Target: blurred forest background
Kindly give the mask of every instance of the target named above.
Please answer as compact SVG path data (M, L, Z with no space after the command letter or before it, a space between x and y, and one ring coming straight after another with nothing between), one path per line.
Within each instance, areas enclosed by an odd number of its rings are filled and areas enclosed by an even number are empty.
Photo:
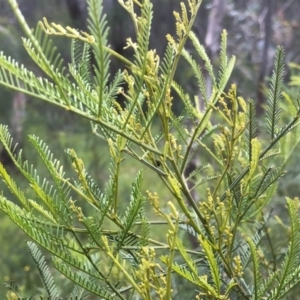
M273 67L273 60L277 45L282 45L286 53L286 63L294 63L286 72L286 93L292 97L297 94L299 85L298 66L300 62L300 0L203 0L203 4L193 29L206 49L214 64L218 65L217 56L221 31L224 27L228 32L228 46L229 56L236 55L237 60L231 82L237 84L239 94L246 99L254 98L259 114L266 98L265 90ZM10 91L0 87L0 123L9 125L11 133L24 151L24 157L38 169L43 170L42 165L27 143L26 137L29 133L38 135L47 143L56 156L66 167L66 172L71 172L63 149L70 147L76 149L78 156L83 159L88 170L98 181L100 185L104 185L108 176L109 154L105 145L93 137L88 123L68 113L19 93ZM5 295L4 281L14 280L23 288L26 295L35 295L41 286L33 262L25 246L26 236L0 212L0 296ZM49 22L53 22L87 31L86 19L87 15L85 0L18 0L20 7L28 23L34 28L40 19L46 15ZM37 74L41 73L28 58L22 46L21 31L6 0L0 0L0 50L26 65ZM158 54L162 54L166 45L166 33L174 34L174 22L173 11L180 9L180 0L153 0L154 8L154 18L152 32L151 48L156 49ZM110 28L110 43L115 50L123 55L130 57L131 53L123 48L127 37L134 37L133 27L129 17L116 0L103 0ZM279 204L285 196L295 197L300 194L297 182L299 163L297 157L287 165L289 180L285 179L285 185L280 185L276 198ZM197 86L191 76L191 72L183 64L176 78L183 86L187 86L191 94L197 95ZM0 160L15 177L24 190L29 189L27 183L22 182L4 150L0 147ZM136 170L142 166L130 163L124 174L122 189L126 192ZM57 37L54 42L62 53L66 61L70 61L70 44L64 39ZM174 111L179 114L181 110L181 103L174 101ZM111 66L112 73L121 67L113 60ZM0 190L9 197L9 192L0 182ZM68 282L63 279L61 285L68 287ZM48 175L41 172L41 177ZM261 123L265 117L261 115Z

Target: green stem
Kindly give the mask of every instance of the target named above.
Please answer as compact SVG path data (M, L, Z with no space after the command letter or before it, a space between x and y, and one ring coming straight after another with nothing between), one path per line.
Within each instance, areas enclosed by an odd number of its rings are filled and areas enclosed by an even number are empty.
M202 215L199 209L194 200L190 194L184 181L179 171L178 167L174 161L173 159L172 161L172 165L176 175L176 177L179 182L181 186L181 189L191 207L192 207L195 213L203 225L206 232L211 242L213 239L209 229L209 225L206 220ZM181 199L177 199L178 202L181 208L189 220L189 221L191 225L197 233L203 235L201 231L190 214L190 213L187 209L185 203L183 203Z

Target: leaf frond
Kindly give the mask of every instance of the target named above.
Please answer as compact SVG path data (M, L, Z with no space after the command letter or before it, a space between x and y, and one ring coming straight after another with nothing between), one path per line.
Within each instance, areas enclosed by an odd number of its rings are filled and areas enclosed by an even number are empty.
M106 17L103 12L103 5L102 1L92 0L88 0L88 12L89 16L88 21L88 27L91 33L95 40L95 42L92 46L93 51L96 63L96 66L94 67L94 71L96 75L96 82L97 88L96 90L97 96L98 111L97 114L99 118L102 114L102 108L105 97L106 88L109 78L109 73L110 55L106 49L108 43L107 39L108 35L108 29Z
M271 137L271 140L273 140L278 132L277 126L280 119L280 103L282 99L282 91L284 71L284 51L282 47L278 47L276 52L275 61L275 69L272 76L270 85L269 94L266 110L266 124L267 130Z
M58 292L57 288L54 282L53 277L46 262L44 257L43 257L41 252L35 243L31 242L27 242L27 245L30 251L30 253L36 265L40 275L40 277L49 297L52 298L56 298L60 296Z

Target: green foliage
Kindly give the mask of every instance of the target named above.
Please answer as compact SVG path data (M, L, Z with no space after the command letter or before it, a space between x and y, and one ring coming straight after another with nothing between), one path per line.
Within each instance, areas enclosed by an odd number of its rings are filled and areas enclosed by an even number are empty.
M42 281L43 282L48 295L51 299L54 298L58 297L58 292L54 284L53 278L45 261L44 257L43 257L41 252L35 244L31 242L28 242L27 244L33 258L38 268Z
M219 70L215 70L205 50L191 30L201 2L195 0L182 3L180 13L175 12L176 37L167 36L168 45L161 61L154 49L149 49L152 15L151 0L119 2L131 16L136 32L136 42L129 37L126 44L135 54L132 62L112 50L107 43L108 29L101 1L88 0L89 20L89 34L43 20L34 32L30 30L14 0L8 0L27 37L23 39L26 51L45 75L42 79L2 53L0 57L0 84L53 104L90 121L93 134L107 143L110 155L110 177L104 188L99 187L96 179L89 175L84 163L73 148L65 150L76 179L70 177L45 143L34 135L29 135L29 141L45 165L48 175L42 180L37 170L12 149L12 139L6 126L0 126L0 140L19 171L28 182L33 195L20 187L0 163L0 176L20 205L9 200L8 196L0 195L0 209L34 241L27 243L48 296L88 297L92 295L105 299L181 299L176 287L183 283L190 298L205 299L283 299L299 282L300 227L298 200L286 199L290 218L289 247L276 247L277 240L270 237L274 220L283 225L281 220L266 212L268 203L272 200L278 179L284 174L283 168L291 154L286 141L292 137L299 140L297 128L300 116L300 105L290 98L293 109L287 120L281 118L281 110L284 67L284 51L278 47L266 110L266 127L257 124L254 100L245 101L238 93L235 85L228 86L236 58L226 56L227 34L224 30L221 37ZM148 183L146 192L143 184L143 170L138 171L127 195L120 190L121 175L126 159L134 159L156 175L155 182ZM181 56L194 72L200 92L194 103L184 87L173 81ZM64 295L58 287L37 245L51 253L54 267L75 284L71 295ZM67 67L49 39L50 34L72 39L72 61ZM114 56L124 64L124 69L109 77L110 56ZM185 109L181 116L176 116L172 109L174 92L178 95ZM187 40L191 42L198 56L194 57L185 48ZM159 180L168 191L167 200L158 187ZM200 164L186 172L200 154ZM118 102L119 93L126 99L123 107ZM270 135L266 140L259 133L265 130ZM206 77L210 75L211 89L207 89ZM200 67L200 61L208 72L206 76ZM147 205L153 209L155 217L148 212ZM10 289L17 295L17 288L11 284ZM201 100L205 109L199 109ZM164 232L157 236L159 230Z

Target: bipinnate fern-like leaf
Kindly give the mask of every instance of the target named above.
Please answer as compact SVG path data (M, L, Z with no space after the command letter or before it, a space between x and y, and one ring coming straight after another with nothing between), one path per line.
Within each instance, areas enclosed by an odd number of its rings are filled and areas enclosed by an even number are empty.
M54 299L60 296L56 286L54 282L52 274L51 274L48 266L42 253L34 242L27 242L27 245L30 251L32 257L36 265L40 275L40 277L49 297L52 299Z
M274 185L276 186L277 180L285 174L281 169L275 168L269 167L271 168L266 168L262 167L262 174L253 179L251 186L250 193L245 197L241 199L240 209L242 212L242 216L248 219L250 219L258 214L270 201L274 191Z
M188 175L186 179L188 181L194 179L195 181L195 176L198 174L202 173L202 172L210 167L210 165L208 164L204 165L203 165L196 168L189 174L186 175Z
M67 78L59 73L57 74L58 78L54 83L50 80L46 78L38 77L32 72L28 70L23 66L21 66L13 59L1 53L0 56L0 62L1 66L0 71L0 83L5 86L17 90L26 94L54 104L60 107L65 107L73 105L76 108L80 107L79 100L83 103L85 108L92 112L95 111L95 105L89 102L85 90L87 89L81 90L75 88ZM73 95L73 100L69 95L67 98L66 94Z
M281 177L286 173L281 170L276 168L267 168L269 169L265 169L264 172L263 176L260 182L257 186L254 186L255 191L254 196L254 198L258 198L259 197L264 193L265 193L268 188L273 184Z
M283 299L288 292L300 281L299 271L300 271L299 265L300 247L300 220L298 214L298 204L295 202L298 200L294 200L287 198L287 203L290 219L291 238L287 253L279 271L277 273L276 280L276 284L274 281L274 286L270 292L269 299L275 300Z
M81 78L82 83L86 84L91 85L91 59L92 52L91 45L87 43L78 42L78 40L72 40L71 54L72 62L73 67L77 72Z
M224 31L223 30L221 37L220 54L220 62L219 79L220 83L222 81L220 80L224 77L224 73L227 71L228 59L226 54L227 44L227 33Z
M276 52L275 61L275 69L272 76L270 86L267 105L266 110L266 122L267 130L270 135L272 140L274 139L277 133L277 126L280 119L280 103L282 99L282 90L284 71L284 51L282 47L278 47Z
M114 295L113 294L91 280L87 275L80 272L75 272L67 265L63 263L59 260L54 260L54 264L57 269L62 274L68 278L77 285L82 287L86 290L91 292L92 294L100 297L100 299L111 300L116 299ZM122 297L121 295L121 299L126 299Z
M147 62L147 57L150 39L150 32L153 14L152 5L151 1L145 1L141 8L139 20L140 21L135 23L136 37L137 43L133 45L131 41L128 41L134 51L134 64L138 67L139 71L137 74L134 70L132 75L135 83L132 89L129 89L129 95L131 99L130 107L128 107L128 113L123 125L123 129L127 126L128 122L136 107L139 103L143 90L144 78L146 74ZM134 10L128 10L132 18L135 19L135 14ZM146 130L152 121L152 117L149 116L149 121L145 126Z
M208 101L209 105L203 114L199 114L199 121L191 136L189 144L186 150L183 158L183 162L181 168L182 172L185 169L188 158L192 149L194 143L204 131L210 124L210 120L213 106L218 102L227 84L233 69L235 62L235 56L231 57L229 61L226 53L227 45L227 34L224 29L221 36L221 46L220 57L221 63L218 82L214 85L212 89L212 93ZM200 52L202 56L204 52Z
M89 217L87 218L83 218L83 223L87 230L88 230L90 239L92 240L94 245L98 247L100 249L102 248L101 239L101 238L103 234L101 231L101 227L103 220L100 220L94 217Z
M82 287L78 286L79 285L74 285L74 287L70 295L71 300L72 298L79 299L77 298L84 300L88 300L89 294L89 292Z
M298 215L298 205L295 200L287 198L287 204L291 222L290 226L291 234L290 242L286 253L280 267L275 271L269 273L268 277L264 279L262 283L257 281L257 293L255 298L253 294L252 299L260 299L264 297L275 300L284 299L285 297L290 291L293 288L299 283L300 279L299 257L300 253L300 229L300 221ZM257 253L253 255L257 255Z
M252 139L256 138L257 136L257 124L256 113L255 104L253 100L251 99L248 104L247 118L248 124L245 133L246 150L249 155L249 163L252 159L252 150L251 143Z
M178 143L183 146L184 150L188 144L189 134L187 130L186 131L186 127L184 124L184 118L183 116L179 117L176 116L172 113L170 117L170 130L174 129L175 130L177 131L178 135Z
M220 92L221 91L223 91L227 83L233 69L235 62L235 58L234 56L228 60L227 53L226 55L227 43L227 33L224 29L221 35L220 61L219 80L218 86L219 90L218 95L219 98Z
M5 183L9 189L16 197L27 211L28 211L30 210L30 206L29 201L26 197L23 191L19 188L15 182L8 173L2 164L1 162L0 165L0 176Z
M40 221L40 218L37 218L32 215L24 214L25 213L21 210L14 204L10 202L1 196L0 200L0 204L1 210L5 211L10 218L16 224L29 236L37 243L55 255L59 257L65 258L65 256L71 249L72 251L76 248L73 242L67 243L64 240L63 234L64 232L62 228L56 227L56 230L52 229L51 224L44 223Z
M197 276L196 276L192 273L185 267L183 267L175 263L172 267L172 268L175 272L179 274L184 278L193 283L199 286L205 290L211 292L211 294L215 295L217 294L214 290L212 286L206 281L207 279L205 275L204 274L202 278Z
M185 106L185 111L191 121L193 121L195 117L196 115L197 117L197 112L191 101L190 96L184 92L182 88L177 82L173 81L172 83L172 87L173 87L175 91L178 95Z
M215 85L216 81L214 73L213 67L209 58L203 45L200 44L199 40L195 34L195 33L191 31L189 34L189 38L190 38L192 42L194 47L198 54L204 62L205 66L205 68L207 71L212 81L212 84ZM209 99L210 95L203 94L206 89L202 90L204 91L201 90L203 98L205 99Z
M257 252L256 246L252 240L253 239L248 238L247 243L248 241L249 248L251 253L253 265L253 284L254 288L253 299L259 299L259 288L262 284L261 266L260 263L259 256Z
M197 286L202 288L203 290L208 291L212 294L217 294L213 286L207 283L208 272L201 276L199 276L197 266L198 260L193 260L191 256L187 252L182 242L179 238L175 237L174 241L177 247L185 262L184 264L179 264L176 262L172 262L171 269L174 273L175 272ZM170 266L169 256L161 256L160 258L162 262L166 265ZM200 259L200 262L205 263L203 259Z
M207 104L207 86L206 82L205 77L200 67L193 58L192 55L186 50L184 48L182 54L191 67L193 71L195 77L196 77L199 88L201 92L201 95L203 99L205 104Z
M191 191L195 189L201 185L202 185L210 181L216 180L216 179L220 178L221 175L217 174L218 175L213 175L202 178L197 180L189 190L190 191Z
M167 78L169 75L170 70L174 61L175 52L174 49L170 43L168 43L166 49L166 50L162 59L162 61L159 67L160 74L162 77L163 78Z
M221 284L220 275L218 264L212 250L207 242L203 240L200 240L200 244L203 248L203 252L201 252L203 257L202 259L193 260L191 256L187 252L182 241L178 238L175 238L177 248L185 262L184 264L180 265L176 262L172 264L172 270L197 286L203 291L217 297L220 293ZM200 275L197 266L199 262L204 266L209 269L209 272L203 274L203 270ZM168 264L168 259L166 256L162 256L161 259L164 264ZM210 257L207 261L207 254Z
M119 70L115 73L114 77L108 86L106 93L107 104L108 106L112 106L116 103L117 97L120 93L121 88L124 83L124 78L123 73Z
M217 259L211 246L207 240L202 238L203 237L199 237L200 244L202 247L206 255L208 264L209 266L210 272L214 285L214 287L218 294L219 292L220 294L221 285L221 281L219 268Z
M10 283L4 283L4 286L9 290L14 293L15 296L21 298L21 296L19 292L19 287L17 283L13 281L8 282Z
M135 223L136 221L140 220L141 217L143 212L145 202L145 198L144 197L141 193L142 175L141 172L138 172L137 177L135 181L132 185L132 192L130 197L130 201L127 209L123 218L121 218L123 229L118 238L118 248L119 248L123 245L126 238L129 232L129 231Z
M137 66L140 66L142 70L146 66L144 65L146 61L145 59L148 51L150 39L151 26L153 15L153 5L150 1L146 1L142 7L140 20L139 20L136 34L137 36L137 46L135 54L135 57Z
M23 164L21 157L21 153L16 157L12 152L10 148L11 142L12 140L8 131L7 126L0 126L0 140L5 147L11 158L15 164L24 177L29 181L32 186L35 193L42 201L49 211L49 216L57 220L58 216L61 216L61 211L56 201L54 200L55 198L56 191L47 185L45 180L41 187L39 178L33 166L29 167L26 161ZM12 192L19 198L21 202L25 207L29 208L29 204L28 199L25 199L25 195L19 190L5 170L1 167L3 178L7 183L10 187ZM51 162L51 157L47 156L50 160L47 160L48 165L56 171L55 176L56 174L58 178L62 174L54 168L57 166L57 161ZM43 158L48 154L46 154L40 156Z
M254 247L251 251L249 245L249 241L247 240L244 242L235 246L237 250L237 254L240 256L244 269L247 269L249 265L252 261L252 254L254 253L252 250L257 250L262 241L264 234L263 230L266 225L266 221L260 222L256 222L255 224L255 228L254 232L248 234L251 235L251 242Z
M89 16L88 23L88 27L91 33L95 40L95 42L92 48L97 66L94 67L94 71L96 75L96 83L97 87L96 92L97 93L98 113L97 115L100 117L102 113L102 108L105 97L105 92L106 86L108 82L109 76L109 70L110 56L106 48L107 44L108 30L107 22L104 14L103 13L103 5L102 1L92 0L87 1L88 7Z
M44 72L50 76L53 74L52 71L58 73L63 76L66 75L66 68L64 65L64 61L61 55L57 50L57 48L53 45L53 41L45 34L41 27L42 26L37 26L34 32L34 36L35 40L31 38L23 38L24 46L28 53L34 60L36 64L40 66ZM41 49L38 49L35 42L37 42ZM40 53L44 53L44 56L41 56Z

